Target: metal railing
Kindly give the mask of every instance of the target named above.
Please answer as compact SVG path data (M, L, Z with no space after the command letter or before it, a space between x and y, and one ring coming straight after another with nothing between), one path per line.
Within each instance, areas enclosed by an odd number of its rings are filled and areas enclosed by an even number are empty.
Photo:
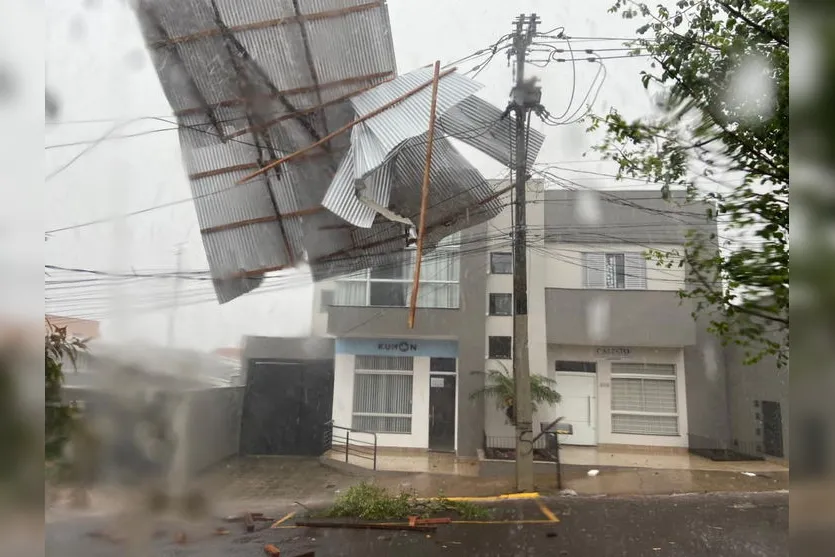
M536 451L534 456L535 462L537 458L536 452L545 456L547 460L538 460L542 462L553 462L555 466L556 484L558 489L562 490L562 464L560 458L560 445L559 434L571 434L571 429L565 430L558 426L564 418L560 417L549 423L541 423L541 432L532 438L531 443L532 450ZM485 432L483 443L484 454L489 454L490 449L511 450L515 451L516 437L507 437L487 436Z
M325 453L331 452L335 456L343 456L346 463L350 463L350 457L371 461L373 471L377 469L377 455L378 441L376 433L336 425L331 421L324 424L325 431L323 436ZM371 436L370 440L364 436Z

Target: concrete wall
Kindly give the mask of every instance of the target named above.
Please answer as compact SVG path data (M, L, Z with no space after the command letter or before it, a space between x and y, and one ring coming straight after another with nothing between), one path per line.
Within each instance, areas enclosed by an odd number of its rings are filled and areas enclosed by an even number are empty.
M188 403L187 442L187 464L190 474L199 473L228 458L238 454L244 387L224 387L189 392L185 395Z
M333 339L312 337L292 337L291 338L248 336L243 338L243 362L253 359L298 360L309 360L332 359L334 348Z
M680 300L675 291L645 291L553 289L545 289L545 307L547 314L547 339L549 343L576 345L610 345L664 347L678 347L696 344L696 327L691 315L692 302Z
M311 336L316 337L325 337L330 336L328 333L328 315L330 304L325 302L333 300L335 285L335 281L326 281L314 284L313 300L311 322Z
M659 189L593 193L588 191L550 190L546 192L547 209L545 222L548 241L564 243L612 243L645 246L653 244L670 244L683 245L687 229L704 229L708 231L715 231L715 224L706 223L707 204L693 203L680 207L662 200ZM675 200L683 201L682 193L674 193Z
M165 391L174 403L176 409L164 424L170 427L177 438L176 456L168 471L181 480L192 478L226 459L238 454L244 387L216 387L183 391L173 390ZM71 387L63 390L64 401L81 403L81 407L87 411L97 431L113 421L126 419L123 414L128 407L129 401L112 393L97 388ZM105 446L111 449L126 442L123 438L114 438L103 435ZM140 473L141 467L139 461L121 464L121 466L137 466L136 471ZM117 465L113 462L101 462L105 467Z
M725 351L725 363L727 367L727 388L731 426L732 445L740 451L758 455L763 449L763 426L761 418L761 400L779 402L781 409L784 458L789 459L789 369L778 369L774 357L768 357L753 365L744 365L744 349L731 344Z
M725 349L714 335L707 332L707 319L700 317L695 321L691 318L696 330L696 341L694 345L685 347L684 353L690 428L690 447L700 449L729 448L731 420L729 414L727 383L728 379L725 361Z

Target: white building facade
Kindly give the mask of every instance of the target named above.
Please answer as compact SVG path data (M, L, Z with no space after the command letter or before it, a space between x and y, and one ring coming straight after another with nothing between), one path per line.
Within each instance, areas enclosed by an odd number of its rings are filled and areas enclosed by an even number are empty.
M528 345L531 374L550 378L563 399L558 405L539 408L534 418L534 430L560 416L574 431L560 440L565 444L688 447L692 442L692 416L688 414L689 389L702 399L711 399L724 390L723 376L710 384L690 307L679 299L678 291L686 287L684 267L660 265L644 256L651 250L680 254L688 228L707 225L702 212L667 205L656 191L602 192L592 199L575 191L547 190L534 181L528 190ZM335 337L333 418L335 424L378 433L379 445L453 451L467 457L483 445L512 448L515 444L513 427L493 400L482 400L471 394L482 387L486 370L512 371L512 222L510 208L488 224L451 239L423 268L415 329L405 326L413 272L409 262L396 269L372 269L361 274L317 286L314 304L314 335ZM699 436L721 436L721 425L695 425Z

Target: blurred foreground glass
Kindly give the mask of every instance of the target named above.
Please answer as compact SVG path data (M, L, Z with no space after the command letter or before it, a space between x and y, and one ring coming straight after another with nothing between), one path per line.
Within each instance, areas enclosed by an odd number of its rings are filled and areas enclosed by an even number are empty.
M831 402L835 390L835 347L832 342L835 331L835 171L835 109L831 102L835 91L835 7L830 3L794 2L791 23L792 50L791 55L791 169L794 177L791 195L791 216L795 234L792 240L792 290L791 294L792 342L792 454L791 527L793 552L799 555L830 555L835 535L835 413Z

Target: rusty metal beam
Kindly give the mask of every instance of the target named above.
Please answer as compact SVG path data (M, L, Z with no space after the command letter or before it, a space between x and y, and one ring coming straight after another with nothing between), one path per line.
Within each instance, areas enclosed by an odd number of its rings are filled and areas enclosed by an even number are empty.
M187 177L191 180L195 180L241 171L260 168L257 162L246 163L191 174ZM322 157L331 155L333 153L327 153L323 151L312 153L307 153L297 158L306 159ZM265 161L269 163L273 161Z
M435 126L437 97L440 68L440 61L435 61L430 106L429 123L423 180L422 184L419 227L416 250L415 269L407 323L410 330L414 328L416 310L420 281L423 246L425 236L426 214L429 196L430 175Z
M239 171L249 170L254 168L258 168L258 164L254 162L252 163L247 163L206 171L191 174L187 177L192 181Z
M265 167L238 181L240 185L270 170L271 169L291 160L302 154L323 144L335 137L352 129L354 126L382 113L406 99L416 94L432 84L433 79L414 88L393 100L388 102L374 110L360 117L313 143L277 161L271 163ZM443 72L439 75L439 79L444 77L456 71L456 66Z
M388 78L379 83L367 86L332 100L304 109L300 109L293 113L284 114L274 119L265 122L263 126L268 127L294 117L298 115L302 115L318 111L332 105L341 103L355 96L370 90L385 82L391 81L392 78ZM242 135L262 129L260 126L246 128L227 135L230 139L238 137Z
M310 86L296 88L277 91L277 93L262 95L250 100L241 98L224 100L204 107L199 107L183 109L175 112L175 116L183 116L205 112L206 108L212 109L233 107L243 105L254 100L260 100L275 99L278 95L287 96L310 93L316 91L317 87ZM377 72L377 73L358 76L332 82L327 82L319 85L318 90L324 90L339 87L345 85L350 85L383 78L392 78L395 72ZM364 89L357 92L362 92L368 89Z
M230 32L237 32L257 30L290 24L332 18L382 7L385 3L381 1L376 1L341 9L331 10L304 15L291 16L229 27ZM162 40L150 44L151 48L158 49L185 43L205 38L217 36L222 33L220 29L214 28L186 35Z
M204 228L200 229L201 234L206 234L230 230L252 225L278 221L289 218L296 218L316 214L325 210L325 208L320 206L281 214L282 215L272 215L239 221L231 223Z
M305 58L310 75L311 80L316 89L315 92L317 104L321 106L323 102L319 85L319 77L316 69L305 20L299 4L299 0L292 0L293 7L299 20L298 23L301 36L304 47ZM325 136L329 133L326 116L324 109L319 109L319 116ZM330 141L326 145L330 150Z

